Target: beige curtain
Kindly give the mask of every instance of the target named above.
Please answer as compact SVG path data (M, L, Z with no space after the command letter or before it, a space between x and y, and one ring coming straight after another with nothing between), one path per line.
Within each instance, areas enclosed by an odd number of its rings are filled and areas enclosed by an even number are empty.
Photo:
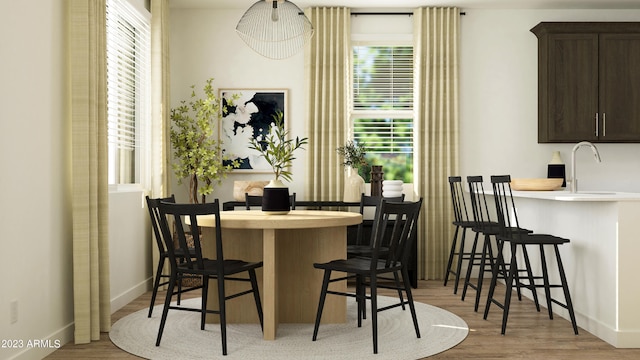
M169 9L168 0L151 0L151 63L152 99L151 170L151 181L150 198L166 197L171 194L170 183L170 155L169 134L170 124L169 73L169 38L168 23ZM159 259L159 250L155 241L153 231L151 231L150 246L153 260L151 266L152 281L155 281L156 269ZM163 272L168 275L169 267L167 262Z
M170 195L170 161L169 138L170 116L169 81L169 30L168 25L169 7L168 0L151 0L151 36L152 106L152 134L151 145L152 149L151 156L152 160L151 169L151 197L165 197Z
M314 27L314 35L305 48L305 78L307 90L306 96L308 129L310 139L307 153L308 161L307 185L306 192L309 200L339 200L343 197L344 172L336 148L345 144L348 128L348 108L350 73L350 8L333 8L317 7L308 9L306 13Z
M67 0L68 34L69 111L71 124L72 162L73 269L75 343L86 343L100 338L100 332L110 331L110 284L109 279L107 151L106 64L106 13L105 0Z
M415 185L418 195L424 197L424 205L419 228L418 244L420 277L426 279L443 279L448 253L453 235L451 203L447 177L458 174L459 150L458 50L459 44L459 8L421 8L414 11L414 23L415 97L417 144L414 149L415 153Z

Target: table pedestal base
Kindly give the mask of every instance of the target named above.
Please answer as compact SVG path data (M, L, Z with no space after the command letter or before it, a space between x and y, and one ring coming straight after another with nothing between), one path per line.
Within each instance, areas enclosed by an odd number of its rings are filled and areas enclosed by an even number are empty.
M312 267L314 262L323 262L346 257L346 226L335 227L295 229L222 229L224 244L225 258L235 258L247 261L264 261L264 267L257 272L259 287L261 294L264 318L264 340L275 340L278 323L314 323L321 288L323 272ZM244 296L227 301L227 318L229 323L257 323L258 319L253 296ZM327 296L322 323L340 323L346 321L346 297ZM249 283L226 282L225 286L228 295L249 288ZM208 301L210 308L218 309L217 289L212 279L209 290ZM202 248L206 257L215 258L215 252L211 241L206 241ZM204 239L214 239L214 228L202 227ZM332 284L332 289L339 291L346 291L346 280ZM218 315L209 315L206 322L218 322Z

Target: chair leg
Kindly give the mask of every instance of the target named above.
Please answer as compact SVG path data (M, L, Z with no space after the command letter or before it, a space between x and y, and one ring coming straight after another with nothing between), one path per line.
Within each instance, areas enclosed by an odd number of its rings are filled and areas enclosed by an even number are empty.
M177 302L176 300L177 305L181 305L182 288L183 281L184 277L182 277L177 283L178 290L177 295ZM178 261L181 263L183 263L186 261L183 259ZM188 276L187 278L192 278L192 276Z
M220 275L217 278L218 297L219 305L219 311L220 325L222 345L222 351L223 355L227 355L227 343L226 320L226 306L225 295L224 276Z
M465 299L467 290L469 285L469 281L471 278L472 270L476 260L475 258L479 234L480 233L476 232L473 243L472 247L465 277L463 283L464 283L463 288L461 299L463 302Z
M205 329L206 318L207 310L206 312L207 307L206 307L208 299L208 293L209 277L203 276L202 277L202 290L201 317L201 330Z
M548 312L550 319L553 319L552 303L551 296L551 288L549 280L548 271L544 249L544 245L540 244L539 246L541 262L542 271L543 285L545 293Z
M177 276L172 272L168 286L167 292L165 297L165 301L162 314L158 333L156 342L156 346L159 346L160 344L169 309L173 292L174 287Z
M447 265L444 282L444 286L447 286L449 275L452 271L453 259L455 255L458 233L460 229L460 226L456 226L454 233L454 237L453 238Z
M501 334L505 335L509 312L512 293L513 282L516 277L517 271L517 261L516 255L517 247L512 242L511 247L511 260L509 268L509 274L506 280L506 288L505 299L503 305L503 316Z
M182 286L183 281L181 280L179 280L177 284L177 289L178 287L177 294L177 299L176 301L177 305L180 305L181 302Z
M361 275L356 275L356 297L358 316L358 327L361 327L362 323L362 319L366 319L366 289L363 279Z
M398 274L395 271L394 274L395 285L397 289L398 296L400 301L402 310L405 310L405 303L404 301Z
M526 269L527 274L530 287L529 287L532 292L533 299L537 311L540 312L540 307L535 284L531 265L526 247L523 243L521 246L523 251L523 255L525 263ZM518 277L517 281L518 291L520 288L520 281ZM521 300L520 290L518 294L519 296L519 300Z
M316 319L314 326L312 341L316 341L317 337L318 330L321 318L324 305L330 278L331 274L331 270L326 270L325 268L324 273L323 282L321 290L319 302Z
M148 315L149 319L152 316L153 308L154 307L158 289L159 288L160 280L162 276L162 270L164 263L164 258L161 258L161 259L158 263L152 294L149 310Z
M474 311L477 312L479 307L484 278L484 272L486 271L487 261L488 256L490 261L493 257L492 253L490 240L490 236L486 235L485 236L483 247L483 251L481 257L480 267L478 275L478 278L476 286L476 296L474 306Z
M404 281L404 285L405 291L407 295L407 299L412 317L417 338L421 337L415 308L412 295L411 286L407 276L407 270L403 268L403 277Z
M554 248L560 277L563 290L565 298L566 307L569 313L572 325L575 335L578 335L578 329L571 298L565 273L559 250L558 245L554 244Z
M371 321L372 325L373 345L373 353L376 354L378 353L378 342L377 319L377 314L378 310L377 303L377 280L375 274L371 274L370 284L371 306Z
M456 270L455 277L454 294L457 294L458 289L459 285L460 275L461 271L462 263L464 259L465 239L466 233L466 228L463 228L457 260L458 260Z
M256 273L254 269L253 269L249 271L249 274L252 287L254 297L261 327L262 331L263 329L263 313L262 309L260 296L259 291L257 280Z
M501 266L503 272L506 267L503 254L502 253L502 249L504 245L504 240L497 240L497 249L496 260L493 265L492 276L491 280L485 308L483 316L483 319L487 319L488 315L491 305L494 301L493 297L498 278L500 271Z

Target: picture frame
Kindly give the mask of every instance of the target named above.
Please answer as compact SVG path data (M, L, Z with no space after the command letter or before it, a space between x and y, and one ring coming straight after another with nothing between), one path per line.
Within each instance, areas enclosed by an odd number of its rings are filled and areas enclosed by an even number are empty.
M222 153L228 160L222 161L225 165L236 160L240 162L240 168L234 168L232 172L245 173L272 173L272 168L257 151L249 148L251 138L261 139L267 136L275 125L274 118L277 112L282 112L285 129L288 129L287 112L287 100L288 90L284 89L219 89L219 96L222 113L220 119L218 133L222 148Z

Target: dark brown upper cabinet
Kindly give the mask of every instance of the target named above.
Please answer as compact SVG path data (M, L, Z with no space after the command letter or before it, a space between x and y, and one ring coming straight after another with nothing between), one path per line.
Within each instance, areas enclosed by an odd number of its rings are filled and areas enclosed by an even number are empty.
M542 22L530 30L538 37L538 143L551 143L576 142L586 140L594 142L640 142L640 22Z

